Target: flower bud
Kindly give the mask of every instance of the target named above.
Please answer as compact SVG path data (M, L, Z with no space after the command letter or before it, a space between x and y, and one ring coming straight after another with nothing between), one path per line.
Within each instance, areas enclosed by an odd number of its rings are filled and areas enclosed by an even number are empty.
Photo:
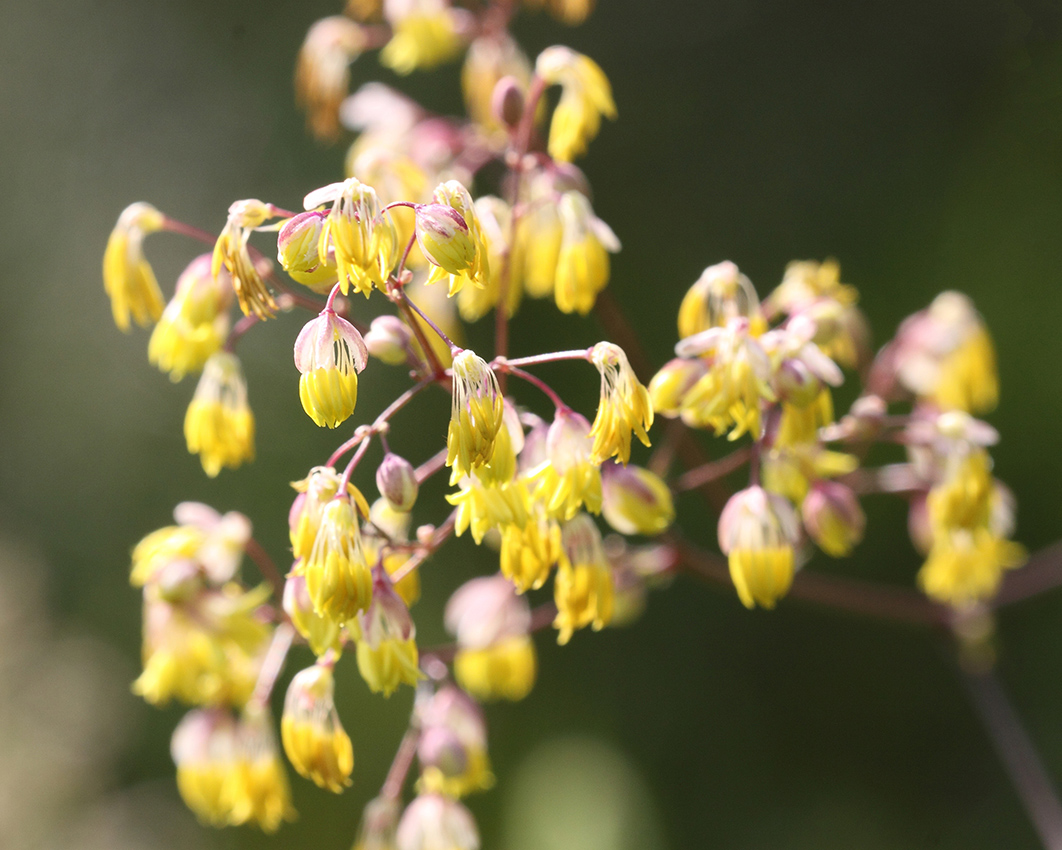
M376 482L379 492L394 511L409 512L417 501L418 485L414 468L407 460L388 451L376 472Z
M480 846L479 837L475 822L468 810L459 802L438 794L421 794L407 807L399 823L396 835L396 850L477 850Z
M287 692L281 723L281 733L284 750L295 769L304 777L313 780L319 787L338 793L351 784L350 776L354 761L351 740L341 725L334 703L334 680L331 667L318 664L301 671L293 677Z
M370 801L364 809L358 835L354 845L354 850L395 850L395 836L399 814L398 801L388 796L380 796Z
M523 115L525 98L522 90L517 80L511 76L506 76L497 81L492 94L491 110L495 118L509 128L515 128L519 123Z
M395 592L386 571L378 569L374 577L372 602L367 609L350 622L349 627L357 641L356 655L359 671L372 691L389 697L402 682L414 687L421 678L415 628L405 602Z
M680 415L684 399L689 391L709 372L709 366L703 358L675 358L664 365L650 381L648 389L654 411L668 418L675 418Z
M855 494L850 487L836 482L823 480L816 482L802 503L802 513L805 527L811 537L824 552L833 557L845 557L861 540L865 530L866 518Z
M451 274L459 274L471 268L476 257L476 246L464 217L453 207L437 203L418 205L416 209L415 231L418 244L427 260Z
M418 698L415 711L422 730L418 746L418 757L422 770L421 787L425 790L457 797L490 787L494 781L486 748L487 732L482 710L465 692L452 685L446 685L425 699Z
M319 251L322 231L329 214L315 210L298 214L285 222L278 235L278 261L292 278L316 291L326 292L339 280L335 262L328 257L322 258Z
M765 608L773 608L778 600L788 592L795 570L795 548L799 540L799 521L793 507L786 498L754 485L733 495L720 515L718 534L720 548L728 557L730 574L741 601L749 609L758 604Z
M400 365L406 362L412 343L412 335L409 327L395 316L380 316L372 321L368 332L363 339L370 354L388 365Z
M631 465L625 467L614 463L608 463L602 469L602 512L606 520L614 529L622 534L640 534L652 537L665 531L674 520L675 512L671 493L666 483L655 474L646 469Z
M329 650L339 654L342 649L341 626L332 619L318 615L315 611L307 586L305 576L300 573L300 562L296 561L295 565L286 580L283 595L283 608L298 633L305 638L314 654L319 657Z

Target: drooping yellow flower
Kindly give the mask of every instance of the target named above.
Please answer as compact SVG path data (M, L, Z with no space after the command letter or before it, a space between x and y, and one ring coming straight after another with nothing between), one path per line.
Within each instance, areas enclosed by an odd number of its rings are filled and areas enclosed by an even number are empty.
M676 418L681 415L685 398L693 388L709 371L709 362L701 358L674 358L664 365L652 378L648 387L651 402L655 413L670 418Z
M539 588L544 584L555 564L559 561L561 554L561 533L558 521L542 518L531 518L525 526L508 525L503 528L500 555L500 569L502 574L512 582L518 592Z
M172 602L182 599L177 586L189 573L218 587L232 580L237 570L252 532L251 522L242 513L230 512L223 515L203 503L182 502L173 511L178 525L161 528L145 536L133 549L130 582L134 587L142 587L153 582L168 585L161 589L165 599ZM178 577L162 573L176 565Z
M301 374L299 386L300 398L303 408L318 426L335 428L353 414L357 399L358 375L367 365L368 351L362 336L352 324L327 307L317 318L307 323L299 334L294 347L294 363Z
M204 470L209 477L216 477L223 467L234 469L255 457L255 428L253 414L247 400L247 389L238 357L230 352L218 351L208 359L185 416L184 432L189 452L199 455Z
M421 768L421 778L417 785L418 791L442 794L453 798L489 788L494 782L487 750L486 726L481 708L463 691L453 685L444 685L427 699L418 700L414 710L421 729L417 752Z
M547 517L558 520L570 520L581 508L595 514L600 513L602 498L600 464L592 461L593 441L591 437L591 426L583 416L570 410L558 410L545 438L545 461L526 472L533 499L541 504Z
M174 731L171 741L171 754L176 766L177 786L183 800L202 822L219 827L233 823L234 784L238 781L236 761L236 725L229 713L221 710L191 710L180 721Z
M781 404L781 415L774 443L778 446L793 446L811 443L817 440L819 430L834 421L832 395L829 389L824 387L820 391L813 402L802 406L786 402Z
M600 532L587 514L580 514L564 525L563 533L563 552L554 581L554 600L558 611L553 625L558 631L558 644L565 645L575 631L590 625L596 632L609 623L613 616L615 590L611 568L602 548Z
M483 196L475 200L476 213L487 252L489 271L483 276L484 286L462 286L457 295L458 310L464 321L475 322L492 309L505 309L510 319L515 313L523 293L520 271L522 264L522 243L518 240L511 250L508 246L512 212L509 206L501 199L494 196ZM505 291L505 304L499 308L503 287Z
M369 514L369 521L363 528L363 546L368 564L381 563L391 579L407 562L411 556L409 551L387 548L388 542L408 543L410 514L395 511L381 498L372 504ZM421 591L419 570L411 570L393 584L394 590L407 606L411 607L419 600ZM381 535L381 531L388 536L389 540Z
M217 278L223 265L230 273L232 285L241 309L247 315L253 314L263 321L276 315L277 304L263 281L262 274L250 256L248 245L250 233L274 215L271 206L256 199L247 199L234 202L229 208L227 222L216 242L212 258L211 273Z
M292 679L286 695L281 722L281 739L286 755L299 774L327 790L338 793L351 784L354 756L351 741L340 721L334 703L334 681L331 665L319 663L297 673Z
M416 212L416 230L418 243L425 257L434 267L426 283L430 284L449 278L449 295L454 296L467 284L484 287L489 279L490 268L487 242L473 201L467 189L456 179L438 185L433 194L434 203L418 206Z
M799 519L791 504L783 497L755 485L731 496L720 517L718 535L720 548L728 557L731 577L742 603L748 608L756 607L773 608L778 600L788 592L795 572L795 547L799 539Z
M832 481L818 481L803 500L801 511L805 526L809 535L824 553L836 558L848 556L854 547L862 540L866 523L866 518L855 494L849 486Z
M337 622L346 622L370 605L372 594L372 574L363 552L357 513L350 497L336 496L324 507L319 528L309 557L296 568L306 577L307 588L316 612Z
M562 312L586 315L592 310L597 296L607 285L609 277L609 253L620 251L620 242L608 225L594 215L588 199L581 192L571 191L561 195L558 207L562 230L562 235L557 262L554 294L557 306Z
M345 635L343 626L330 618L317 615L307 589L305 576L300 573L298 562L286 579L283 596L283 607L297 633L306 640L312 652L319 658L330 650L337 658L342 652Z
M462 40L457 30L455 12L442 0L407 0L407 2L391 4L384 8L392 27L392 38L380 52L380 63L405 76L416 69L430 69L454 57L460 52Z
M340 183L331 184L308 194L304 200L304 209L313 210L326 203L333 204L320 234L318 250L320 258L328 259L333 251L342 292L346 295L350 288L368 297L374 285L382 290L387 277L398 258L397 234L389 212L385 212L373 188L352 177Z
M494 442L503 423L503 399L496 377L486 362L472 351L465 349L455 356L452 364L453 378L452 411L448 432L446 465L452 468L450 483L455 484L463 477L471 474L472 470L489 462L494 452Z
M675 512L671 491L659 476L647 469L633 465L623 466L609 462L602 470L602 514L613 529L625 535L639 534L653 537L662 533L674 522Z
M563 227L559 214L555 195L559 192L554 173L543 171L534 172L525 178L527 201L526 208L518 223L516 244L513 249L513 269L522 270L521 281L524 289L529 297L540 298L554 295L558 260L563 233Z
M148 203L139 202L128 206L122 213L108 240L103 259L103 278L105 291L110 298L114 320L120 330L129 330L130 316L141 327L159 319L163 311L163 299L153 271L143 254L142 242L146 235L161 230L165 225L165 216Z
M997 593L1004 571L1020 566L1026 559L1025 549L1021 545L1005 539L986 527L971 529L960 528L941 534L936 534L927 559L917 576L919 585L926 595L939 602L960 607L992 598Z
M614 120L617 114L609 82L603 71L593 60L566 47L555 46L546 49L538 56L535 66L536 74L549 84L559 84L562 88L561 98L554 112L549 133L548 150L553 159L569 162L586 152L588 143L597 135L602 115Z
M357 644L356 654L359 671L371 690L388 697L403 683L414 687L421 678L415 626L404 601L395 591L386 573L377 573L373 589L373 599L368 609L357 616L349 625Z
M210 356L220 349L229 330L228 310L234 294L227 271L215 278L211 273L211 256L204 254L193 260L178 279L175 294L164 310L150 337L148 349L148 360L163 372L168 372L172 381L180 381L186 374L200 371Z
M286 221L279 231L277 239L278 261L283 269L296 281L321 294L327 294L338 280L338 271L332 249L322 258L320 251L321 235L328 217L328 213L318 210L312 210L295 215Z
M763 454L761 460L761 472L764 488L774 493L784 496L795 505L801 503L814 482L835 478L855 471L859 465L858 457L846 453L827 450L820 441L787 445L777 445Z
M755 337L766 331L766 322L761 312L759 299L751 281L731 261L724 261L705 269L683 298L678 315L678 328L680 340L714 327L724 327L729 320L735 318L746 318L749 322L750 331Z
M589 435L594 439L590 462L599 465L613 455L623 463L629 462L632 431L644 445L649 446L648 430L653 423L654 415L648 392L635 375L623 350L612 343L600 342L592 350L591 359L601 375L601 390L598 410Z
M256 823L264 832L275 832L285 820L294 820L296 814L292 806L289 783L280 756L271 718L265 708L250 703L246 709L238 725L236 743L236 780L233 790L231 824Z
M948 470L944 479L932 487L927 496L927 506L933 531L945 534L952 529L974 529L988 525L991 518L992 499L994 494L994 483L991 473L991 460L984 448L972 447L960 456L949 459Z
M469 529L474 541L479 544L488 531L495 528L502 529L512 525L524 527L528 521L530 504L526 485L522 481L496 486L485 485L476 475L464 479L460 491L446 496L447 501L458 509L455 521L455 535L460 536Z
M366 46L366 36L363 28L346 16L336 15L317 20L309 29L299 52L295 75L296 104L306 111L307 126L317 139L328 142L334 141L339 133L338 112L341 101L349 93L350 79L349 65L357 59Z
M717 436L729 432L728 439L735 440L748 432L758 437L760 430L761 404L765 401L774 401L776 397L769 384L771 365L767 354L758 340L751 335L748 319L732 319L723 328L712 328L680 341L676 347L676 353L683 357L700 356L706 358L708 370L685 394L681 403L681 419L693 427L712 428Z
M529 636L517 636L504 639L486 648L459 650L454 659L454 674L459 684L474 697L481 700L502 699L521 701L531 690L535 682L537 671L537 659L534 645Z
M334 468L321 466L313 468L305 479L295 482L291 485L298 493L289 512L289 536L295 559L307 559L310 555L319 529L324 508L338 493L341 477ZM359 512L363 516L368 516L370 512L367 501L357 488L348 483L347 494L354 499Z

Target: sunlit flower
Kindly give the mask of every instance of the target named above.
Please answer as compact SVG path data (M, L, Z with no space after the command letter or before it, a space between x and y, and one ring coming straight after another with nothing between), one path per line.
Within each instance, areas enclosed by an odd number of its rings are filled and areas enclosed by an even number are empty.
M307 589L317 613L339 622L347 621L370 605L372 594L372 573L366 561L361 542L361 535L355 507L350 498L336 497L325 505L316 537L309 556L296 568L306 577Z
M298 493L289 512L289 535L295 559L305 559L309 557L319 529L324 508L338 493L341 477L333 467L318 466L313 468L305 479L295 482L291 485ZM348 484L347 495L355 499L360 514L366 517L369 513L369 506L363 495L352 485Z
M351 622L350 627L357 642L357 660L359 671L371 690L389 697L402 683L415 686L421 677L419 669L415 627L405 602L395 591L386 572L376 572L371 605Z
M344 636L343 626L330 618L317 614L306 586L306 580L301 571L301 566L296 562L291 572L286 578L283 595L283 609L298 634L306 640L312 652L319 657L330 651L337 655L342 652Z
M470 350L463 350L453 358L453 380L452 411L448 432L446 465L452 467L451 485L470 474L473 469L489 462L494 452L494 442L503 423L503 400L497 379L486 362Z
M490 529L503 529L512 525L523 527L527 524L529 516L529 499L526 485L519 481L499 486L487 486L475 475L462 479L460 491L446 496L446 500L457 508L455 523L455 535L460 536L469 529L477 546Z
M663 480L650 470L632 465L624 466L609 462L602 469L603 488L602 513L607 522L617 531L625 535L637 534L652 536L660 534L668 528L674 520L675 512L671 491Z
M653 409L656 413L669 418L676 418L681 415L685 398L698 383L710 371L710 362L702 358L674 358L667 363L654 375L649 384L648 389Z
M389 213L385 212L373 188L352 177L340 183L331 184L308 194L304 200L304 209L313 210L326 203L333 204L320 234L318 248L319 256L327 260L333 251L342 293L347 294L350 288L368 297L374 285L382 290L386 279L398 259L397 237L394 224Z
M918 584L927 596L940 602L959 607L989 599L996 594L1005 571L1021 565L1026 559L1025 549L1021 545L1005 539L986 527L971 529L962 528L936 535L926 561L917 576Z
M292 806L289 784L280 756L271 718L267 710L252 704L247 707L237 727L236 745L237 779L234 788L231 823L235 824L254 823L267 832L275 832L284 820L294 820L296 814Z
M590 425L584 417L568 409L558 410L547 432L545 442L545 458L541 464L528 470L526 475L532 490L533 498L542 505L547 516L559 520L569 520L583 507L591 513L599 513L601 509L601 476L599 463L591 461L593 446Z
M766 322L761 312L759 299L749 278L741 272L733 262L724 261L705 269L683 298L678 315L678 325L679 337L683 339L714 327L724 327L731 318L743 318L748 320L751 332L757 336L766 330Z
M273 317L278 309L275 300L265 285L260 271L251 257L248 247L249 234L274 215L271 206L255 199L235 201L229 208L227 222L216 242L212 257L211 272L217 278L223 265L228 270L241 310L248 315L253 314L263 320Z
M483 286L462 286L457 296L458 309L462 318L470 323L476 321L492 309L505 309L510 318L514 314L523 294L519 271L522 264L522 243L518 240L513 247L509 248L509 239L512 211L502 199L489 195L475 199L475 208L488 259L488 270L483 273ZM503 289L505 290L505 305L499 308Z
M772 609L777 601L788 592L795 572L795 548L799 540L799 519L789 500L755 485L731 496L720 517L718 535L720 548L728 557L731 577L742 603L749 609L757 605Z
M556 46L545 49L538 57L535 66L536 74L550 84L559 84L562 88L561 98L554 112L551 124L548 145L549 154L556 160L568 162L585 153L588 143L597 135L602 115L613 120L617 114L609 82L603 71L593 60L566 47Z
M367 365L368 351L362 336L353 325L327 307L319 316L304 326L294 344L294 362L301 374L299 388L303 408L318 426L335 428L353 413L357 401L358 375Z
M334 681L331 665L317 664L297 673L293 678L287 691L281 722L281 737L285 753L299 774L327 790L338 793L351 784L350 776L353 769L354 760L352 744L339 719L334 702Z
M609 253L620 251L620 242L608 225L594 215L588 199L581 192L569 191L561 196L558 208L562 230L562 235L557 262L554 295L558 307L562 312L588 314L593 307L598 293L604 289L609 279Z
M253 460L255 454L254 437L255 433L254 418L247 399L247 389L238 357L229 352L219 351L212 355L207 361L184 420L184 432L189 452L200 456L202 467L208 476L215 478L223 467L235 469L246 461Z
M613 455L624 464L629 461L632 431L644 445L649 446L648 430L653 423L654 415L648 392L635 375L623 350L612 343L602 342L593 347L591 359L601 375L601 391L598 409L590 434L594 440L590 461L599 465Z
M490 273L488 248L474 203L468 191L459 181L451 180L439 185L433 193L434 203L418 206L416 212L416 230L418 242L425 257L434 267L427 281L429 284L449 278L449 295L456 295L467 283L481 287L485 285Z
M500 555L500 568L502 575L509 579L519 592L542 587L555 564L559 561L561 553L561 533L558 521L539 517L530 519L525 526L508 525L503 528Z
M403 76L417 69L430 69L456 56L463 44L458 29L462 17L443 0L385 0L384 12L392 27L392 38L380 52L380 62Z
M233 290L227 272L215 277L210 273L211 256L204 254L193 260L178 279L175 294L164 310L150 337L148 349L149 361L163 371L169 373L171 380L180 381L187 373L200 371L209 357L221 348L229 329L228 309L232 302Z
M333 252L330 248L323 258L320 252L321 236L328 214L317 209L298 214L287 220L279 231L277 240L278 260L283 268L293 279L315 291L326 294L338 280L338 272Z
M602 548L601 536L594 522L585 514L579 514L563 527L562 548L563 552L554 581L554 598L557 609L554 627L558 629L558 644L565 645L575 631L590 625L596 632L608 624L613 616L615 591L611 568Z
M307 125L314 136L323 141L334 141L339 130L338 111L340 103L348 93L350 82L349 66L365 50L366 38L363 28L346 16L332 16L316 21L309 29L298 55L295 76L296 103L307 112Z
M130 315L141 327L159 319L163 311L163 299L154 274L143 253L142 243L146 235L161 230L165 225L165 216L149 204L141 202L128 206L122 213L108 240L103 260L103 276L105 291L110 298L115 324L124 332L130 327Z

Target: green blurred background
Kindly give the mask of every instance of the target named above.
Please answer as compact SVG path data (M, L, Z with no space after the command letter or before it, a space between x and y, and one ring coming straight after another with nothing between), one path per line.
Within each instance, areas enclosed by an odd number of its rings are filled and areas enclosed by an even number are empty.
M129 547L187 498L249 513L266 548L283 561L290 482L327 456L337 437L314 428L300 409L289 349L302 319L282 316L240 344L258 422L258 462L210 481L185 449L180 427L194 378L175 386L146 364L146 332L118 333L101 288L100 263L108 232L125 204L146 199L174 217L217 231L232 199L257 197L295 208L306 191L339 178L344 150L314 145L292 103L291 69L305 30L340 2L8 0L0 29L0 255L4 267L0 338L0 839L2 847L347 848L363 803L377 790L405 722L410 696L372 697L348 664L340 666L340 709L358 754L355 786L338 799L294 779L299 821L271 838L250 830L202 831L176 801L167 741L180 711L148 709L127 692L138 658L140 598L126 583ZM765 293L777 283L787 260L836 256L883 342L901 319L947 287L966 290L986 316L999 348L1003 388L996 470L1019 497L1020 538L1033 550L1060 537L1062 363L1062 8L1045 0L604 1L586 25L570 30L543 15L522 15L515 30L530 55L556 42L590 53L611 77L620 111L582 163L595 189L595 208L623 240L610 289L637 321L655 364L669 356L679 298L706 265L732 258ZM578 636L563 651L541 636L541 682L526 702L489 708L497 789L470 801L489 849L538 850L657 848L1037 848L1038 843L967 700L948 652L930 635L784 602L775 613L745 612L732 593L681 580L651 597L645 616L632 627ZM1001 673L1052 775L1062 778L1062 591L1006 612L1001 621ZM850 562L816 558L808 567L911 585L919 561L905 537L902 505L870 499L871 532ZM465 577L493 569L493 556L461 541L424 570L425 598L415 612L425 645L442 639L438 616L447 595ZM516 319L513 349L520 354L596 342L600 327L532 303ZM394 448L420 461L443 435L446 403L440 396L400 422ZM455 65L398 83L432 110L460 110ZM197 247L162 234L147 248L166 291ZM373 415L396 393L400 373L375 363L362 379L361 417ZM594 410L597 376L575 366L549 374L586 414ZM681 510L688 534L710 541L715 522L694 499ZM368 56L354 66L354 80L393 79ZM422 500L423 521L443 518L439 487Z

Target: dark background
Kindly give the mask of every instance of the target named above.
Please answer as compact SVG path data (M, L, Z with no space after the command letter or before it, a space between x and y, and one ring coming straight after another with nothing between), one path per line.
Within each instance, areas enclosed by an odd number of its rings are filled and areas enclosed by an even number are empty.
M902 318L948 287L973 296L998 344L1002 384L996 472L1019 497L1019 538L1033 550L1059 537L1062 310L1062 13L1057 3L991 0L823 2L603 0L587 24L570 30L544 15L521 15L515 31L530 55L559 42L594 56L612 80L621 117L603 128L582 165L595 189L595 208L625 243L613 266L612 293L637 322L654 363L669 357L680 296L706 265L732 258L766 294L790 259L838 257L882 343ZM118 333L101 287L100 263L107 234L126 203L145 199L174 217L217 231L231 200L254 196L291 208L311 189L340 178L344 145L324 150L307 137L292 101L291 73L297 48L312 21L338 10L338 2L48 2L8 4L0 32L0 242L4 308L0 313L0 531L38 554L55 628L115 647L131 678L138 655L140 600L126 582L129 547L145 533L168 522L173 503L190 498L250 514L260 540L283 561L290 482L327 456L337 436L315 428L299 408L290 348L302 318L286 316L251 334L240 346L258 424L258 462L208 481L184 446L180 425L195 379L173 386L146 363L146 332ZM498 789L471 800L488 848L1034 848L1038 843L968 703L948 650L922 631L867 622L787 601L774 613L746 612L731 593L680 580L652 597L644 617L632 627L578 635L564 650L541 636L541 682L526 702L489 708ZM346 848L364 801L378 788L404 725L410 696L372 697L347 662L340 669L340 710L357 752L356 786L338 799L293 779L300 820L270 840L249 829L200 836L204 847ZM1062 591L1005 613L1000 624L1001 673L1052 774L1062 778ZM151 785L174 798L167 739L181 712L151 710L120 689L103 709L128 719L116 756L83 766L97 794ZM808 567L911 585L920 561L905 538L903 506L872 498L868 538L849 562L816 558ZM440 640L440 605L463 577L493 569L493 556L462 540L424 570L425 599L415 611L424 644ZM532 303L516 318L512 342L518 354L590 344L603 335L596 323ZM420 461L443 437L447 402L440 396L396 422L395 448ZM431 109L458 112L457 66L399 82ZM400 389L401 373L374 362L362 378L361 419L376 414ZM197 247L161 234L147 248L165 291ZM573 366L547 374L584 414L594 411L597 376ZM710 541L716 521L692 498L680 512L687 533ZM367 55L354 64L354 82L394 78ZM425 494L420 520L441 520L440 488ZM485 326L470 337L489 349Z

